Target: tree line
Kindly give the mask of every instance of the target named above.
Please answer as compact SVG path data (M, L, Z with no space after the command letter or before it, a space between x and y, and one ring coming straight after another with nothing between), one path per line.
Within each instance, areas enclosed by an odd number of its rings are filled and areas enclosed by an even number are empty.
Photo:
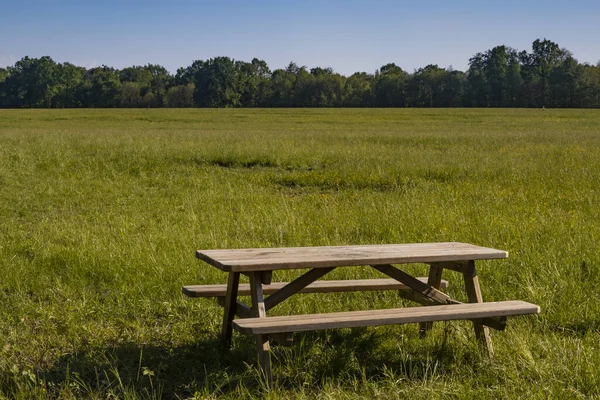
M555 107L600 108L600 62L595 65L579 63L569 51L547 39L533 41L531 52L521 51L502 45L473 56L466 72L431 64L409 73L394 63L384 65L372 74L357 72L348 77L336 73L330 68L308 68L292 62L285 68L271 71L266 62L256 58L249 62L234 60L228 57L217 57L207 60L198 60L172 74L160 65L132 66L120 70L106 66L87 69L68 63L57 63L48 56L37 58L25 57L11 66L0 69L0 108L148 107Z

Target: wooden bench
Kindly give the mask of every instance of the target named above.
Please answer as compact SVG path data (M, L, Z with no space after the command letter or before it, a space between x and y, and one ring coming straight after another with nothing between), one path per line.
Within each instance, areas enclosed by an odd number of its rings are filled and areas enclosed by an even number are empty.
M505 317L518 315L535 314L540 312L539 306L522 301L503 301L499 302L475 303L429 306L362 311L337 312L318 314L309 314L285 316L276 316L265 318L252 318L238 319L233 321L234 328L242 333L258 335L340 328L349 328L388 325L456 320L475 320L496 317Z
M334 293L364 291L397 290L402 291L411 290L410 288L394 279L387 279L346 280L329 280L315 281L300 290L299 293ZM183 286L182 293L189 297L225 297L227 292L227 284L214 284L212 285L191 285ZM262 286L263 294L273 294L285 286L290 282L272 282L274 283ZM239 284L238 291L238 296L251 296L251 289L249 284ZM440 288L446 288L448 284L447 280L442 280L440 284ZM428 278L416 278L426 283Z
M382 291L397 290L401 296L406 297L411 289L404 284L394 279L384 279L344 280L331 280L315 281L300 290L298 293L338 293L368 291ZM227 290L227 284L210 284L208 285L188 285L182 287L182 293L188 297L201 298L217 298L218 303L224 307ZM293 345L293 332L288 331L283 334L274 333L270 336L277 344L287 346ZM265 295L270 295L275 293L287 286L290 282L273 282L269 284L263 284L262 288ZM251 296L251 288L250 284L239 284L238 289L238 296ZM237 315L248 318L253 315L245 310L243 304L238 304ZM449 283L445 280L440 280L440 289L446 289ZM425 284L429 278L416 278Z

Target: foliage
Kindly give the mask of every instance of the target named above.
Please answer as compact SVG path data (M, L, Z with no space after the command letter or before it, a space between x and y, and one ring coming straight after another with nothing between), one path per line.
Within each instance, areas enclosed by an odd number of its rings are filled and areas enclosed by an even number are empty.
M111 67L103 66L88 70L84 76L81 84L78 88L78 94L77 98L79 103L82 107L102 107L100 108L116 107L121 103L122 89L122 85L118 75L118 71Z
M255 58L250 63L223 57L195 61L185 68L179 68L174 77L161 65L132 66L119 70L105 66L88 70L68 63L57 64L50 57L32 58L26 57L7 69L0 69L0 107L19 108L122 107L311 107L525 107L600 108L600 65L579 64L569 51L546 39L533 41L531 52L516 50L502 45L474 55L469 61L467 73L430 64L409 74L394 63L385 64L373 74L358 72L348 77L336 73L330 68L315 67L310 69L292 62L285 68L271 71L265 61ZM188 91L193 88L191 103Z
M13 104L17 107L50 107L52 103L52 98L57 92L57 66L50 57L45 56L38 59L33 59L25 56L22 60L16 62L14 66L9 68L9 72L2 87L6 101Z
M187 85L183 85L173 86L168 89L166 96L164 100L164 104L166 107L177 108L193 107L193 98L195 90L195 86L194 83L188 83Z

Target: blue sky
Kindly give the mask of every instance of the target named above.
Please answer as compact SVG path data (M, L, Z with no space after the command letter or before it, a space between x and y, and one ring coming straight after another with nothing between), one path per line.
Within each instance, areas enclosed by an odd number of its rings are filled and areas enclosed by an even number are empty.
M265 60L271 69L284 68L291 60L300 65L330 67L346 76L361 70L371 73L388 62L393 62L409 72L432 63L465 71L471 56L502 44L521 50L529 50L535 38L547 38L570 50L579 61L595 64L600 60L600 1L571 0L567 1L512 1L412 1L284 1L238 1L70 0L22 1L0 0L0 66L12 65L24 56L37 57L48 55L58 62L68 61L87 68L104 64L118 68L149 63L160 64L173 72L195 60L223 56L248 61L255 57Z

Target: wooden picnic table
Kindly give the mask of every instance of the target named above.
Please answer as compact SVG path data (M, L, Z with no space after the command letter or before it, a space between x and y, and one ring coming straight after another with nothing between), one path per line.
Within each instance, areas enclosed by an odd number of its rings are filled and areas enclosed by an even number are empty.
M255 336L260 365L268 380L272 380L269 353L269 336L287 334L294 332L322 329L396 324L420 322L422 335L431 327L433 321L464 319L473 320L476 337L492 357L493 349L488 327L504 330L507 316L538 313L539 306L521 301L483 303L474 261L507 258L508 252L464 243L432 243L276 248L197 250L196 257L229 274L227 285L197 285L183 287L183 293L195 297L218 297L224 309L222 337L229 346L233 328ZM296 293L378 290L399 290L401 295L425 306L403 308L302 315L267 317L267 312ZM346 286L344 281L317 281L336 267L371 266L391 279L350 280ZM462 275L469 304L463 304L439 290L447 284L442 278L443 269L455 271ZM274 270L309 269L306 273L291 282L271 283ZM430 265L428 278L416 278L393 264L424 263ZM237 297L243 294L251 296L251 305L243 304ZM240 273L249 276L249 285L239 285Z

